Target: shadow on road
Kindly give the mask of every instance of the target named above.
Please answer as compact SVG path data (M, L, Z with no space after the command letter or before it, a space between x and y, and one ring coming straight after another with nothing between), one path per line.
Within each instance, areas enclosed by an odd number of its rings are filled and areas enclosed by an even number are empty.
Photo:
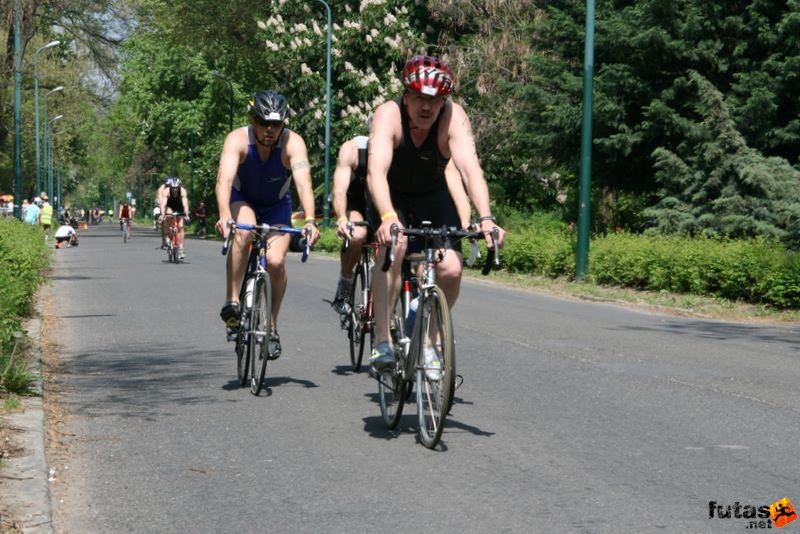
M708 339L721 340L744 339L787 344L792 345L800 350L800 334L783 327L766 327L762 325L753 325L711 321L676 321L668 320L657 326L647 327L624 325L616 329L628 331L659 332L686 334Z

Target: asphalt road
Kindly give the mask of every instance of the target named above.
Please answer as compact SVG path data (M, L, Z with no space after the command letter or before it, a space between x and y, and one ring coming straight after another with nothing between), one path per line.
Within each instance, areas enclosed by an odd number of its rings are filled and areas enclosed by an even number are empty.
M234 356L217 313L224 299L224 265L218 242L190 240L185 265L169 265L153 232L138 233L124 246L116 226L106 225L81 232L80 247L57 250L50 282L62 351L68 454L55 467L58 481L52 492L58 533L175 532L318 532L429 531L441 533L530 532L734 532L751 530L748 515L785 497L800 508L800 334L791 327L720 322L647 313L614 305L564 300L482 281L466 281L454 315L460 373L465 377L439 451L429 451L417 442L413 404L394 433L383 429L374 380L350 372L346 338L329 306L321 301L334 293L338 265L334 259L313 255L305 265L293 254L287 262L290 284L279 322L284 355L268 367L267 391L257 398L235 384ZM800 532L800 520L780 531Z

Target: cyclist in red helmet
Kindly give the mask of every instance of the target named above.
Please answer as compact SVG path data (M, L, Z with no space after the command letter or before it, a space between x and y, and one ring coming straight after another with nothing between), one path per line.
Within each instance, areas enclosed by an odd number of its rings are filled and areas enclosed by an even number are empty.
M468 195L478 215L480 227L491 247L490 234L494 227L499 229L499 242L501 246L505 235L492 214L488 189L478 158L468 116L462 107L449 98L455 84L449 64L436 57L417 55L407 61L400 76L405 90L400 98L382 104L375 112L371 131L367 181L374 208L370 214L378 242L383 246L391 243L390 226L417 226L423 221L430 221L434 227L460 227L456 205L447 187L445 169L451 159L461 177ZM376 326L376 345L370 360L372 374L380 374L382 369L394 363L394 351L389 333L390 312L399 291L401 261L405 253L405 242L401 239L395 252L395 260L388 272L374 271L373 292ZM437 267L437 282L444 292L451 308L458 296L463 265L459 244L454 244ZM382 247L376 264L381 265L387 248Z

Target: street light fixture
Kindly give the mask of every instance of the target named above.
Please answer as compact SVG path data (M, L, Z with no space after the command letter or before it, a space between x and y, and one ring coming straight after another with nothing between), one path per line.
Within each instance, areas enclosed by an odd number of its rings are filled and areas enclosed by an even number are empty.
M57 121L63 118L63 113L50 120L49 139L47 137L48 131L46 122L45 137L46 135L45 144L47 148L45 158L46 156L47 178L47 192L50 197L54 199L53 188L53 153L52 146L53 142L52 138L53 136L52 125Z
M327 227L329 223L329 214L330 208L328 200L330 189L330 173L331 109L331 87L332 83L331 62L332 28L332 13L329 4L324 0L317 0L325 6L327 17L326 68L326 99L325 142L325 168L324 187L323 210L323 226Z
M45 129L44 133L45 137L44 142L44 157L45 165L47 165L48 157L48 148L49 148L47 136L48 123L47 116L47 101L49 96L54 93L63 91L65 87L61 86L57 86L57 87L47 92L44 96L43 120ZM42 190L37 188L36 195ZM46 184L40 184L44 190ZM48 189L48 195L50 192Z
M233 96L233 86L231 81L218 71L213 71L212 75L217 78L224 81L228 84L229 88L229 107L230 105L229 115L230 131L234 130L233 129L234 101Z
M37 49L34 55L34 62L35 104L35 139L36 145L35 149L36 153L36 192L40 191L41 184L40 161L40 133L39 110L39 88L38 61L39 53L44 50L57 46L62 42L59 40L55 40Z

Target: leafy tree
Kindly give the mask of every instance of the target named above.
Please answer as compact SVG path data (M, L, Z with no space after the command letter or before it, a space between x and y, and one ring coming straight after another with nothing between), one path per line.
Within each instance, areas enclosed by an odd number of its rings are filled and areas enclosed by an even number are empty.
M723 95L698 73L691 70L689 78L697 92L696 113L685 119L686 137L692 141L683 144L674 152L660 147L654 154L657 180L663 185L660 191L661 200L647 212L655 218L655 231L669 233L718 235L737 238L764 236L782 240L794 246L800 243L800 236L797 232L800 219L800 173L794 169L783 158L765 156L748 146L743 136L737 129Z

